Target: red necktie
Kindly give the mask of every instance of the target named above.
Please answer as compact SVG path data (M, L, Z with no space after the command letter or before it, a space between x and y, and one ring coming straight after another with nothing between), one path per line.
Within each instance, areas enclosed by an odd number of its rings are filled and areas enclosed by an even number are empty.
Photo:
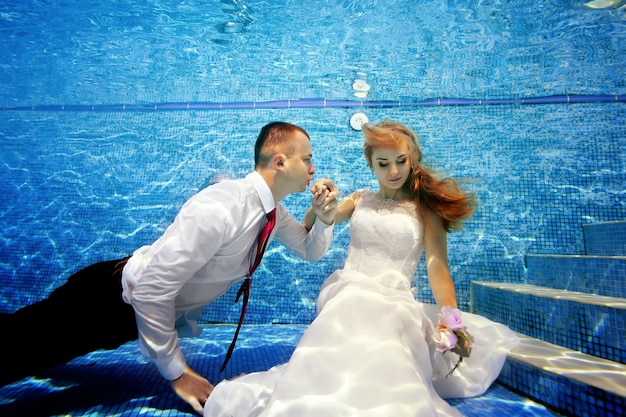
M219 371L223 372L233 352L245 315L250 294L251 278L252 275L260 263L267 245L271 232L275 225L276 217L275 208L266 215L267 219L267 223L261 231L258 238L258 242L256 256L247 276L243 282L236 296L235 303L238 302L239 298L243 295L243 300L242 309L237 329L227 352L226 357Z

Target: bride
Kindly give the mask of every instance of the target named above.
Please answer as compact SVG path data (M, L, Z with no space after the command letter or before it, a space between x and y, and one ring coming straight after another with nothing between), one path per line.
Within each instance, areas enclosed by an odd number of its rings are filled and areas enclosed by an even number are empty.
M484 393L499 374L507 354L518 342L516 335L504 326L477 315L462 313L457 309L456 295L447 260L447 233L452 229L458 229L474 210L474 195L463 192L451 178L438 179L433 171L422 165L422 155L416 134L405 126L392 121L384 121L376 125L363 124L365 158L379 181L379 191L359 190L344 198L337 209L336 223L351 219L351 239L344 268L336 271L323 283L318 300L318 314L301 339L288 363L218 383L204 406L204 417L234 416L345 417L460 416L444 399L475 396ZM416 302L410 283L424 251L429 284L437 305ZM313 225L315 214L310 210L305 216L304 226Z

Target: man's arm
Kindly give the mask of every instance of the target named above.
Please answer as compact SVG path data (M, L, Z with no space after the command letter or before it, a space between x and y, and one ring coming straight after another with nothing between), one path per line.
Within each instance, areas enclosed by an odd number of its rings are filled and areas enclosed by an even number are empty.
M340 194L331 179L317 180L311 188L312 198L312 205L310 209L314 215L311 227L307 228L292 217L280 203L277 207L277 224L275 238L281 243L303 259L313 261L321 259L332 243L332 234L337 206L336 197Z
M210 382L193 371L187 365L178 343L178 334L175 328L176 315L175 304L176 295L189 279L212 258L222 244L228 225L233 223L232 215L224 205L216 202L217 198L205 194L201 196L194 196L181 210L174 221L165 232L151 247L146 257L135 262L147 262L146 266L130 292L129 300L135 310L139 335L139 342L142 353L153 361L164 378L170 381L174 391L197 411L202 413L202 405L214 387Z
M143 354L154 362L162 375L170 381L180 377L187 366L178 345L178 334L175 328L176 315L175 308L175 298L182 287L198 270L207 264L222 244L224 237L224 231L230 215L223 206L199 198L185 205L176 218L161 237L153 244L147 259L137 260L148 262L131 293L130 302L135 310L139 334L139 342Z

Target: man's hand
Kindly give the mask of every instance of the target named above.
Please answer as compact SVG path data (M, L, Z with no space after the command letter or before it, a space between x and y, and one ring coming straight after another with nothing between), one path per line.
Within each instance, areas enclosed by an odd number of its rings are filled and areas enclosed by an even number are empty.
M183 374L177 379L170 382L173 389L179 397L189 404L198 414L203 415L203 407L206 401L213 390L214 386L209 381L198 374L188 367Z
M323 222L330 225L334 223L338 204L337 199L339 192L337 186L329 179L319 179L311 186L310 190L313 196L312 201L312 209L316 216Z

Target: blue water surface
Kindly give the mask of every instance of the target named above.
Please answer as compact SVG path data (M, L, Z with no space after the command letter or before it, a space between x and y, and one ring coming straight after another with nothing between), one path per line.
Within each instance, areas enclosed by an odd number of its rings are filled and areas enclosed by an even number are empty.
M11 312L47 296L73 272L97 261L121 257L155 240L172 221L184 201L217 177L241 177L253 168L253 143L262 125L278 119L302 125L311 135L317 175L332 177L344 194L377 183L362 157L362 133L350 127L351 116L362 111L373 122L394 118L419 133L428 166L461 180L466 189L476 192L481 203L463 231L449 234L449 260L461 308L469 311L470 281L524 282L527 254L584 254L582 224L626 219L626 105L622 102L486 105L410 105L429 100L462 98L482 100L578 96L616 96L625 95L626 24L624 8L588 9L582 1L483 0L474 4L453 0L317 0L296 2L289 0L144 0L140 1L32 0L24 2L0 1L0 284L0 312ZM187 358L213 381L286 361L301 332L314 316L317 293L325 277L343 265L349 238L349 223L335 226L335 242L322 261L308 264L273 243L255 276L247 324L288 323L292 327L250 327L227 375L214 375L232 330L208 325L201 340L183 342ZM131 343L113 352L96 352L43 375L0 390L0 403L21 415L191 415ZM464 415L546 415L550 412L496 384L485 397L453 403ZM236 322L240 314L231 291L204 311L203 323ZM232 103L262 103L300 99L346 101L347 106L304 108L286 106L234 109ZM225 103L223 110L158 110L168 103ZM305 192L283 200L288 209L300 219L311 200ZM416 272L417 300L432 301L423 266ZM386 101L407 103L404 107L372 107L367 104ZM109 106L142 106L143 110L105 110ZM367 83L366 94L353 86Z

